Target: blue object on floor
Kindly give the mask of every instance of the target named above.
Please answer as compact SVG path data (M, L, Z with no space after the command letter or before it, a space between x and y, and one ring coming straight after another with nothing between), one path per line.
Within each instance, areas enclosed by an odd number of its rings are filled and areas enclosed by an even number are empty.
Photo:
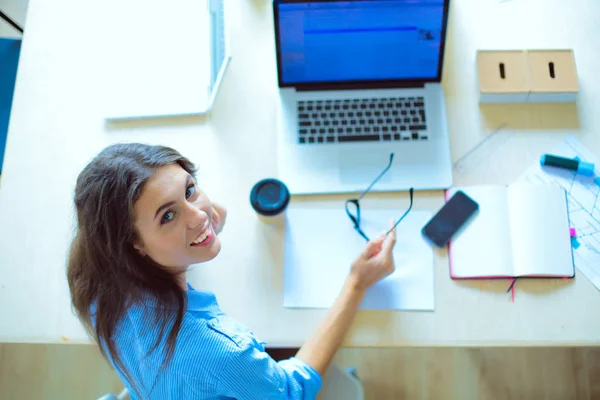
M0 173L2 172L2 168L8 131L9 122L12 103L16 77L21 45L21 39L0 38Z
M358 379L358 376L356 371L356 367L352 366L351 366L346 369L346 371L347 373L353 376L357 379Z

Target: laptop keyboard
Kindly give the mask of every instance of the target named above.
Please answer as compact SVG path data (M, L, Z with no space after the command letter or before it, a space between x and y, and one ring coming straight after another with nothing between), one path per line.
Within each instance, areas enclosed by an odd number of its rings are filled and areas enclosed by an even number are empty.
M413 97L399 98L355 99L298 101L297 105L298 119L298 133L299 143L305 144L316 143L331 143L373 141L411 141L428 140L425 109L423 97Z

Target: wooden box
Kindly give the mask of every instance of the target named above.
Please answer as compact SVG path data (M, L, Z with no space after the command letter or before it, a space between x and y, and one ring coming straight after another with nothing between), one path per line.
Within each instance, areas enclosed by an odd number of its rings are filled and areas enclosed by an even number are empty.
M479 83L479 98L481 103L516 102L526 102L528 98L529 92L527 57L526 51L477 51L477 63Z
M579 90L577 74L574 56L572 50L528 50L527 55L529 68L530 86L529 102L571 102L575 101Z

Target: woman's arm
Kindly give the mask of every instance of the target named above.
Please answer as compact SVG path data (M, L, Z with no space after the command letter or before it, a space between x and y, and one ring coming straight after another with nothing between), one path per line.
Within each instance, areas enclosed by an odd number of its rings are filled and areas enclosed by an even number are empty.
M330 363L338 349L342 343L345 335L352 323L358 307L364 296L364 291L356 286L349 278L346 282L340 294L326 316L310 339L305 343L296 355L296 357L302 360L312 367L323 377Z
M378 281L394 271L394 265L392 252L396 239L394 230L387 237L383 235L368 243L365 249L352 265L351 271L345 282L341 292L326 316L310 339L304 344L295 357L311 366L323 377L330 363L338 349L341 345L367 289Z

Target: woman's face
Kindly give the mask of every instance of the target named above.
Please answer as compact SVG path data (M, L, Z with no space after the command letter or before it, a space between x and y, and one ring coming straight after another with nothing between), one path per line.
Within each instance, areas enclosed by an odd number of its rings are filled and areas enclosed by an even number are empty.
M134 204L135 218L135 226L141 240L133 245L141 254L149 257L162 266L180 269L185 269L191 264L207 261L216 257L221 249L221 244L214 230L216 225L213 219L213 210L211 202L206 195L197 188L192 176L177 164L170 164L156 170L155 174L146 183L138 201Z

